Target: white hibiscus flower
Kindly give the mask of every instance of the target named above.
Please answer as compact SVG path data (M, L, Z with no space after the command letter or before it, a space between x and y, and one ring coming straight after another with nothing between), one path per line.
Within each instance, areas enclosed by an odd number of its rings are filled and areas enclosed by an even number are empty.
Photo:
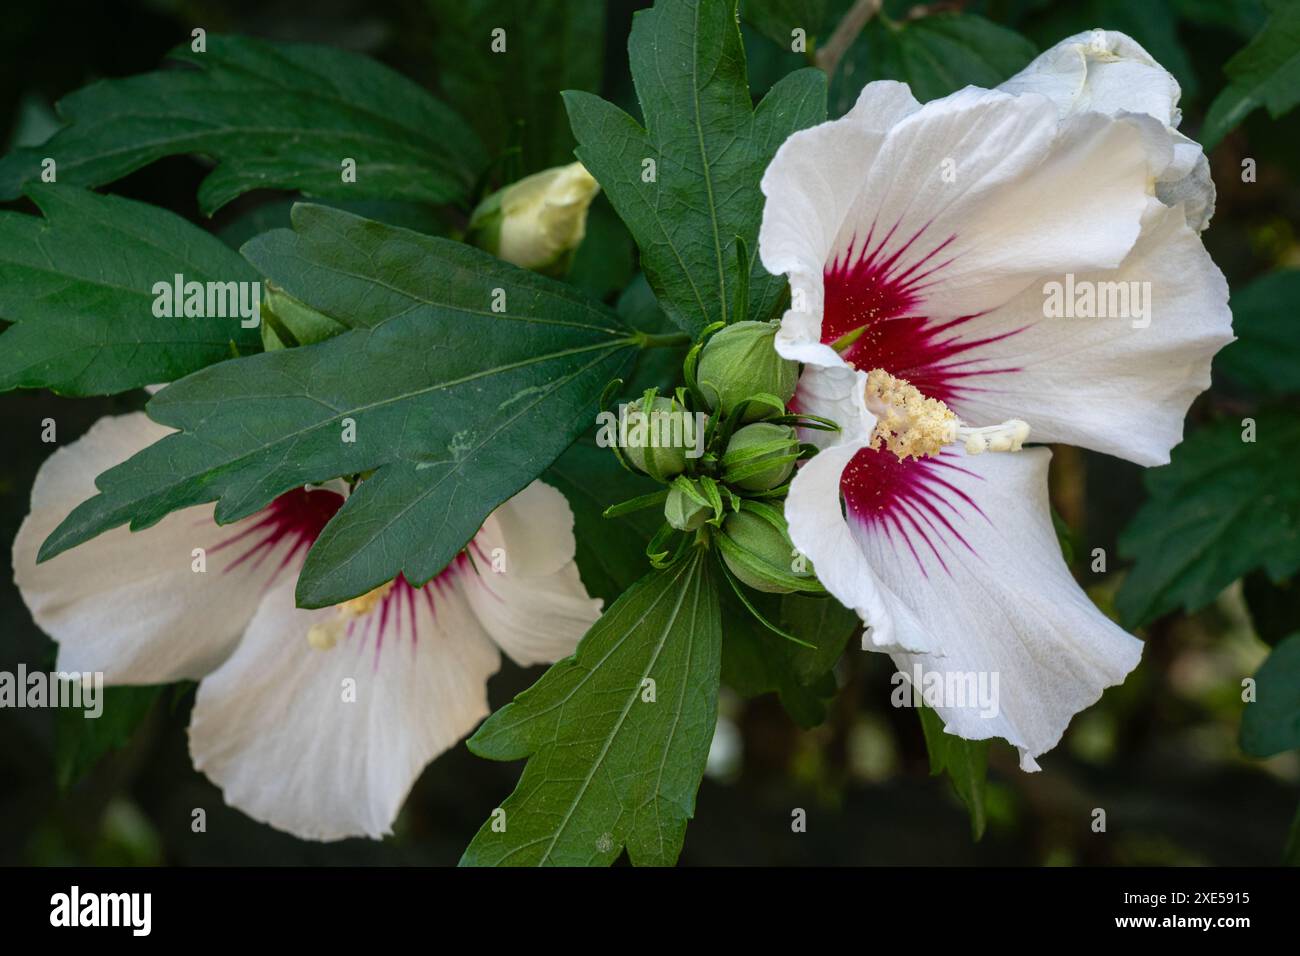
M59 643L58 668L69 671L102 671L109 684L150 684L187 679L200 680L189 732L193 763L223 789L226 801L256 819L302 837L325 840L387 833L421 769L468 733L488 712L486 681L499 667L501 649L523 666L567 657L599 614L600 602L588 597L576 571L572 513L560 492L536 481L494 512L459 558L425 587L414 589L402 578L341 606L313 611L295 608L293 591L306 550L345 500L339 490L301 489L282 495L261 512L234 524L217 526L211 505L183 510L138 533L119 527L42 565L35 564L40 543L75 506L95 493L93 477L169 433L141 413L100 420L82 439L54 453L37 472L31 510L14 543L16 582L38 625ZM205 549L206 571L193 570L195 548ZM494 572L494 560L504 556L504 573Z
M998 90L968 88L922 107L899 82L871 83L846 117L796 134L781 147L761 182L766 202L760 238L761 259L770 272L789 275L793 299L776 340L780 354L805 363L794 404L801 411L835 419L843 429L795 478L785 507L793 543L812 560L825 587L870 624L863 646L891 653L900 671L999 675L997 715L973 706L939 706L947 731L973 740L1001 736L1019 748L1024 769L1057 743L1071 718L1136 666L1142 645L1096 610L1062 561L1047 502L1047 448L1016 451L1024 440L1070 443L1152 466L1167 461L1192 399L1209 385L1211 356L1232 339L1226 282L1200 243L1199 232L1213 207L1213 191L1199 146L1176 133L1178 86L1132 39L1096 30L1062 42ZM1111 295L1149 293L1144 317L1046 318L1045 301L1052 282Z

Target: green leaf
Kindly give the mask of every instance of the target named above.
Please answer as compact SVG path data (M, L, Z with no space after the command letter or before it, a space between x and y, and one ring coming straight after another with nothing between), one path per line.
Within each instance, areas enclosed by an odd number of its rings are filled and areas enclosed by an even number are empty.
M1215 357L1215 370L1263 395L1274 396L1300 392L1300 339L1295 335L1294 316L1295 303L1300 301L1300 269L1272 271L1232 294L1233 330L1238 338Z
M111 394L155 383L168 382L236 354L261 350L258 328L243 328L231 300L230 317L155 317L155 282L171 286L178 273L188 282L255 283L259 276L244 260L215 237L171 213L149 205L63 186L34 185L27 191L45 218L0 211L0 316L14 323L0 338L0 389L48 387L62 394L81 396Z
M1262 641L1274 647L1295 628L1300 619L1300 579L1276 582L1270 581L1267 574L1261 571L1255 571L1243 577L1243 596L1256 634Z
M1258 107L1258 103L1242 88L1229 84L1220 91L1208 109L1201 130L1200 137L1205 151L1210 151L1233 129Z
M1264 105L1272 118L1277 119L1300 103L1300 2L1274 4L1268 20L1254 39L1230 59L1223 68L1231 82L1216 98L1209 111L1202 133L1202 139L1208 151L1247 115L1259 106Z
M1255 675L1256 700L1245 704L1240 733L1240 743L1243 751L1255 757L1266 758L1285 751L1300 748L1300 633L1293 633L1276 646Z
M732 310L737 284L735 242L739 235L750 252L750 316L771 318L786 292L786 280L766 274L757 258L757 232L764 200L757 184L777 148L791 133L825 119L825 77L814 69L795 71L776 84L755 110L752 106L734 3L660 0L652 10L636 13L629 43L632 73L645 119L645 128L617 107L591 94L570 91L564 96L578 145L577 156L595 176L641 248L641 265L665 312L680 327L694 335L713 321L741 319Z
M1075 536L1073 530L1053 506L1050 510L1053 525L1064 560L1067 565L1073 565L1076 557L1076 551L1074 542Z
M993 88L1026 66L1037 52L1033 43L1018 33L973 14L938 14L903 23L887 22L878 18L869 21L842 59L831 84L831 115L840 116L853 106L863 86L875 80L890 79L906 82L921 103L944 96L969 85Z
M828 35L833 27L828 11L828 0L741 0L741 16L764 35L787 51L791 49L794 29L802 29L805 35L807 51L812 51L824 32Z
M1263 0L1236 0L1232 3L1225 3L1221 0L1172 0L1178 16L1197 25L1215 29L1226 28L1247 37L1252 36L1262 25L1266 17Z
M559 93L568 89L600 89L604 48L604 5L578 0L432 0L429 4L437 23L433 49L441 87L452 106L469 119L494 156L517 143L521 159L506 181L572 161L574 141ZM493 51L493 30L504 30L504 51Z
M611 505L656 491L661 487L649 478L633 474L621 465L610 449L599 447L588 438L574 444L552 465L543 478L563 493L573 510L577 548L575 557L583 583L589 593L604 600L607 607L646 572L649 566L645 547L664 520L662 508L640 510L614 518L604 518L603 511Z
M648 574L611 606L584 638L573 656L554 665L535 685L488 719L468 743L474 753L493 760L529 759L517 788L502 804L504 830L486 821L460 861L465 865L610 865L625 847L634 865L672 865L680 852L716 724L721 634L716 572L711 555L699 547L673 567Z
M986 824L985 800L989 740L972 741L944 732L942 719L933 709L923 706L918 709L933 776L946 771L958 796L969 812L973 840L982 839Z
M723 682L746 698L777 692L784 708L801 728L811 728L822 723L837 689L832 670L860 623L856 615L831 598L792 594L781 597L750 592L746 596L767 619L813 647L804 647L776 634L757 620L729 589L723 594L723 645L722 668Z
M20 149L0 161L0 199L17 199L24 185L39 179L46 156L56 160L58 183L91 187L108 183L168 155L200 154L218 162L199 188L199 206L208 216L244 192L263 188L298 190L316 196L350 199L370 198L438 203L464 201L486 161L480 143L462 120L417 85L383 65L358 54L322 46L271 42L242 37L209 35L206 52L196 53L183 44L169 55L187 66L92 84L59 102L58 112L67 126L40 147ZM356 160L356 182L344 182L342 163L345 158Z
M1255 416L1256 441L1242 441L1244 427L1236 421L1223 421L1195 432L1173 451L1171 464L1147 471L1145 481L1149 498L1119 539L1120 555L1136 560L1117 594L1117 606L1125 626L1131 628L1180 607L1190 612L1209 604L1233 581L1256 568L1264 568L1275 581L1284 580L1300 569L1300 483L1295 482L1296 462L1300 460L1300 421L1287 411L1269 409Z
M65 790L77 782L108 752L122 748L129 742L135 731L151 710L164 686L119 686L102 688L103 711L98 718L86 718L82 710L63 708L57 709L55 745L55 771L58 787Z
M319 203L369 219L432 235L447 236L450 231L447 210L410 202L387 202L380 200L332 200ZM217 235L228 245L236 250L260 234L279 228L289 228L291 224L291 210L300 199L284 195L275 195L267 200L235 216L217 230Z
M636 246L630 234L603 194L598 194L589 209L585 237L575 252L566 279L595 298L605 301L627 287L637 273L636 264Z
M294 486L379 469L360 485L319 537L298 580L298 601L304 607L328 606L370 590L401 572L417 586L443 569L493 509L538 476L592 421L602 387L630 364L636 344L614 313L573 288L516 267L462 244L387 226L324 207L299 205L294 212L295 232L271 232L245 247L246 254L286 293L353 328L316 345L262 354L205 369L158 393L146 408L154 419L178 430L97 479L100 494L79 506L44 544L42 560L129 520L135 529L149 526L171 511L215 499L219 524L246 517Z

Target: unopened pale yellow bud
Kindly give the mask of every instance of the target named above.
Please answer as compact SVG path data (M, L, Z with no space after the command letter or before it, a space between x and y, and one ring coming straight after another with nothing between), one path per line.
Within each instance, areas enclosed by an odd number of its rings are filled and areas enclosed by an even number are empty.
M572 254L585 237L588 210L600 187L583 165L576 162L565 166L552 168L525 178L493 194L482 202L470 219L469 240L502 259L519 266L548 274L561 274L567 270Z

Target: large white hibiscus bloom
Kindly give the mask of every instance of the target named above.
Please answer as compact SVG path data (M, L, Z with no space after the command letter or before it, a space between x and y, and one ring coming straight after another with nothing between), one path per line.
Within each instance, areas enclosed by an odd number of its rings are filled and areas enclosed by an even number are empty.
M149 684L188 679L200 681L189 729L194 764L222 788L226 801L254 818L308 839L385 835L421 769L464 736L488 713L486 681L499 667L501 649L524 666L567 657L599 614L600 602L588 597L575 568L572 514L559 491L536 481L494 512L459 558L425 587L414 589L402 578L344 605L312 611L294 607L294 588L305 552L345 499L338 490L302 489L282 495L261 512L231 525L217 526L211 504L176 512L140 533L120 527L38 566L35 559L41 542L75 506L93 494L95 476L169 433L143 414L101 419L82 439L54 453L37 472L31 510L14 543L16 582L38 625L59 642L58 668L67 671L102 671L109 684ZM207 570L195 571L199 547Z
M1126 676L1139 660L1141 643L1100 614L1072 578L1061 556L1048 510L1046 448L1019 449L1023 440L1070 443L1150 465L1166 462L1194 397L1209 385L1211 355L1232 339L1225 281L1199 241L1199 232L1213 207L1213 191L1199 146L1176 133L1178 86L1132 39L1096 30L1062 42L998 90L970 88L921 106L902 83L870 83L846 117L796 134L779 149L761 184L766 200L759 247L767 270L789 276L793 297L776 340L781 355L805 363L795 401L799 410L835 419L843 428L794 480L785 509L793 543L813 561L824 586L870 624L863 646L892 654L900 670L999 676L996 715L980 704L939 706L947 731L973 740L1001 736L1019 748L1024 769L1056 744L1072 716ZM1127 317L1047 318L1048 284L1134 294Z

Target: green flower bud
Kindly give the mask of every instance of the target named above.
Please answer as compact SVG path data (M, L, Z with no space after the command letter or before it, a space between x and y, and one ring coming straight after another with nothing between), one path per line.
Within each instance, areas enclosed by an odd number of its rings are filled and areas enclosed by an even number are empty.
M627 425L623 452L634 466L659 481L668 482L686 469L686 449L679 444L660 444L661 440L667 441L674 435L670 419L664 420L658 416L675 416L685 414L683 407L675 401L666 397L656 396L648 413L644 409L643 399L639 399L629 404L626 415Z
M722 329L708 340L701 352L696 374L697 383L713 409L729 415L738 403L759 394L771 394L785 404L793 396L797 382L798 364L783 358L775 351L774 340L778 327L770 322L742 321ZM758 403L753 403L745 411L743 421L754 421L784 411Z
M718 546L727 568L743 583L757 590L770 593L789 593L797 591L817 592L824 590L814 577L811 563L797 554L790 540L781 513L773 506L747 501L740 511L730 514L723 524Z
M269 281L264 286L260 328L264 351L270 351L300 345L307 345L322 341L347 329L343 324L311 308L300 301L288 295Z
M713 510L710 506L694 498L679 487L675 486L670 489L665 503L664 512L667 522L674 528L681 531L692 532L702 527L711 515Z
M788 458L799 453L799 443L793 427L766 422L757 422L738 429L731 437L721 461L724 470L722 479L738 489L759 492L776 488L788 479L794 468L794 462Z
M588 208L601 187L580 162L551 168L518 181L490 195L474 210L469 223L467 240L506 261L548 275L560 277L567 273L574 251L584 238Z

